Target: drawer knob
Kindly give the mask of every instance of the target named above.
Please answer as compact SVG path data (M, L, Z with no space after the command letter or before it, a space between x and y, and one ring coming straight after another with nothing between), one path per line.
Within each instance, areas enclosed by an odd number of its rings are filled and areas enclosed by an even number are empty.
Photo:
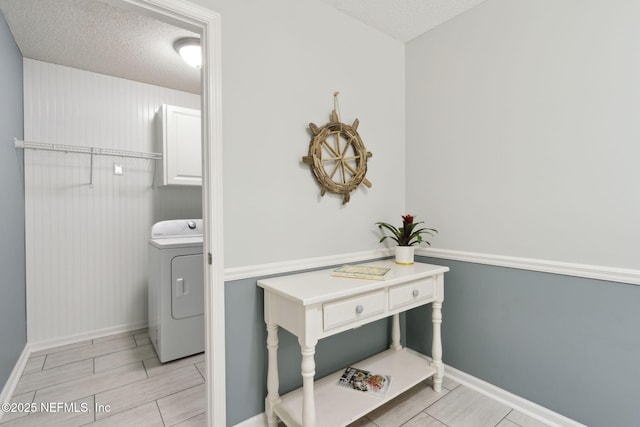
M419 294L419 290L415 289L414 288L412 295L414 296L412 297L417 297Z
M357 314L361 314L364 310L364 307L362 305L358 305L356 308L356 312Z

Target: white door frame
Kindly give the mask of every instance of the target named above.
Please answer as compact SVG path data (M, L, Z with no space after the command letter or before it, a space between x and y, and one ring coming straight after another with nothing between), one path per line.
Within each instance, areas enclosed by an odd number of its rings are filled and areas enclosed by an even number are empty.
M203 57L201 79L202 84L201 103L203 159L203 181L202 185L203 203L205 269L205 330L207 413L208 426L226 426L225 335L224 276L223 241L223 214L221 104L221 30L220 15L213 11L196 5L185 0L107 0L121 7L131 8L137 12L168 23L200 33Z

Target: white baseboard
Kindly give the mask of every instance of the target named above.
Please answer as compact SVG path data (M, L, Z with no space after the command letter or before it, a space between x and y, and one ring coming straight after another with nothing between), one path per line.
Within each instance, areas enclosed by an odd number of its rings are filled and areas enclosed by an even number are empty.
M518 411L551 427L587 427L582 424L509 392L447 365L445 365L445 376L490 398ZM267 421L265 413L261 413L237 424L233 427L268 427ZM430 361L427 356L407 348L407 350Z
M64 345L71 344L86 340L100 338L105 336L128 332L134 330L146 328L148 324L148 321L138 322L138 323L123 325L96 330L59 338L34 342L29 342L30 350L32 352L43 350Z
M265 413L262 413L255 416L245 420L233 426L235 427L268 427L267 418Z
M490 398L514 409L551 427L586 427L585 425L564 416L518 396L484 381L447 365L445 365L445 376Z
M30 345L27 343L24 348L15 365L0 394L0 404L8 403L9 402L18 383L21 377L28 360L31 353ZM0 410L0 421L1 423L4 412Z
M24 348L11 373L0 394L0 404L9 402L26 366L31 353L38 351L91 339L99 338L110 335L127 332L147 327L147 321L138 323L107 328L55 339L31 343L27 343ZM0 410L0 422L4 413Z

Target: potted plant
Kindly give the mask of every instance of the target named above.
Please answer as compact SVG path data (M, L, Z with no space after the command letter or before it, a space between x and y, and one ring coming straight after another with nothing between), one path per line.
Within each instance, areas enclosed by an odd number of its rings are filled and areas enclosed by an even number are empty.
M376 223L380 230L386 229L392 233L391 235L383 235L379 241L380 243L384 242L388 238L393 240L398 244L395 248L396 252L396 263L406 265L414 264L414 245L423 243L430 245L428 241L423 238L423 235L432 235L438 231L432 228L418 227L425 222L422 221L418 222L414 222L415 217L411 215L402 215L403 222L402 227L397 228L389 223L381 222Z

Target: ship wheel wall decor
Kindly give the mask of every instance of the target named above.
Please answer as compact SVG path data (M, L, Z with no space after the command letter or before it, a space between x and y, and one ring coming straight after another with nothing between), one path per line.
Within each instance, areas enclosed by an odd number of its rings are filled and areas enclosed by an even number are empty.
M359 122L357 118L351 126L341 123L335 109L331 112L331 121L320 128L310 122L309 127L313 134L309 148L309 154L302 158L303 162L309 165L316 179L321 186L321 197L328 191L343 195L343 205L350 201L350 192L356 189L361 183L370 189L372 185L365 177L367 170L367 159L373 155L366 149L357 131Z

